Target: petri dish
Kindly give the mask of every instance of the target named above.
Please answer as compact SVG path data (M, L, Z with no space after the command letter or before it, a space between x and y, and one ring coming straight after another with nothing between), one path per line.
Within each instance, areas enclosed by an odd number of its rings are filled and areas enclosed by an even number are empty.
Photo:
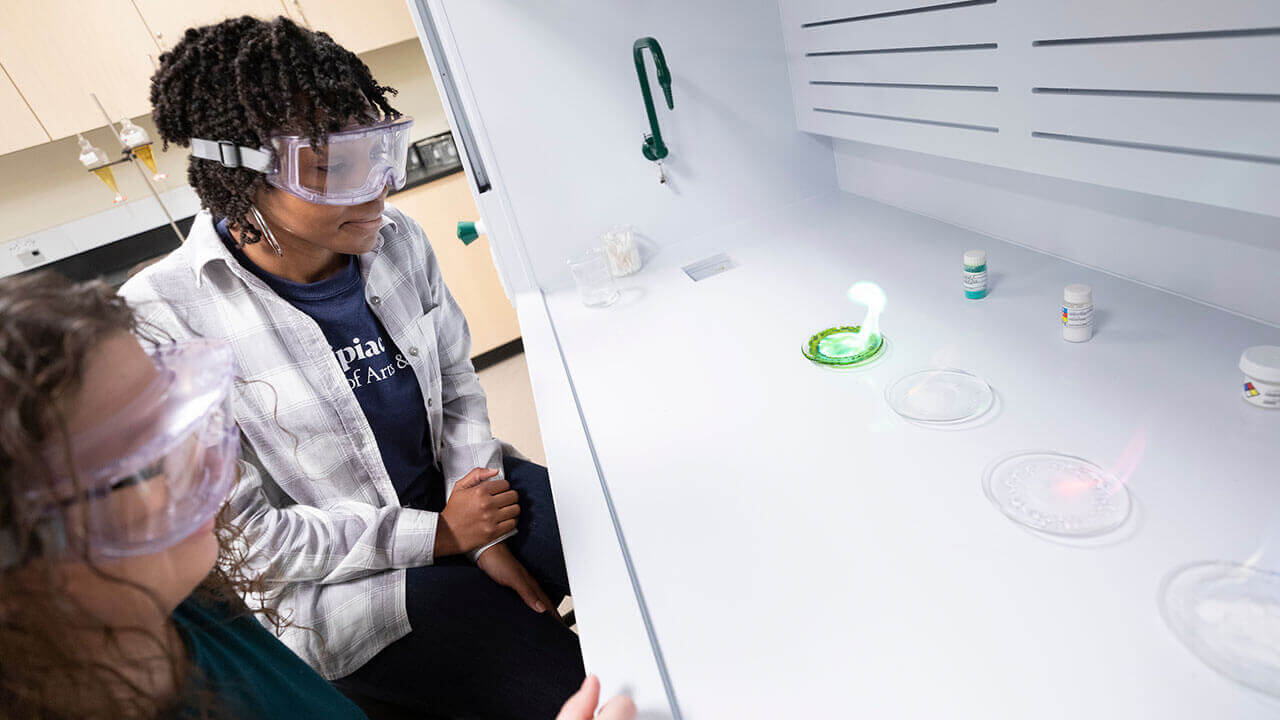
M1182 643L1205 664L1234 682L1280 699L1280 574L1228 562L1203 562L1182 567L1168 574L1162 583L1159 598L1161 612L1166 623Z
M991 409L994 403L994 394L989 384L971 373L955 369L928 369L909 374L894 382L885 391L886 401L895 412L907 419L919 422L940 424L959 423L979 417Z
M863 366L880 356L885 346L885 340L882 335L876 334L865 336L861 334L861 326L855 325L829 327L812 335L801 347L803 355L813 362L826 367L843 369Z
M1097 465L1085 459L1049 451L1032 451L1019 453L1000 459L987 468L983 480L984 490L992 503L1010 519L1032 530L1065 537L1086 537L1104 534L1121 526L1128 517L1131 505L1128 492L1123 483Z

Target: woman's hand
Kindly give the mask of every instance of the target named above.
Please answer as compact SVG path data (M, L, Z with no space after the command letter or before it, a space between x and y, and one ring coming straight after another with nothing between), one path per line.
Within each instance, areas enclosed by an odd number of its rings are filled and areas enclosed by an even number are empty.
M595 712L600 692L600 684L597 676L589 675L584 681L582 686L564 705L556 720L628 720L634 720L636 713L636 709L631 699L623 695L616 696L603 707L597 716Z
M486 550L477 559L477 566L498 584L516 591L528 606L536 612L541 613L551 610L558 613L549 599L537 583L504 544L498 544Z
M434 555L440 557L472 551L515 529L519 512L518 495L505 480L491 481L498 471L476 467L456 484L445 508L440 512L436 533Z

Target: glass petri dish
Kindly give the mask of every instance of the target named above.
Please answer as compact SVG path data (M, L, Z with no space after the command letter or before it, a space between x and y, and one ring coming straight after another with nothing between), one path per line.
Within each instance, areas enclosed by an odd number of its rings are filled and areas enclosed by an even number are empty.
M1095 464L1082 458L1046 451L1017 453L997 461L987 468L983 479L984 491L991 502L1010 519L1032 530L1065 537L1086 537L1104 534L1121 526L1128 517L1131 505L1128 492L1123 483Z
M822 366L836 368L850 368L862 366L877 358L884 351L885 341L882 335L872 333L869 337L861 335L861 325L830 327L812 335L802 346L802 352L807 359Z
M1184 645L1203 662L1232 681L1280 699L1280 574L1228 562L1205 562L1182 567L1170 573L1162 583L1159 598L1161 612L1167 625Z
M885 391L886 400L892 409L903 417L917 422L943 424L964 422L978 417L990 410L994 403L994 394L989 384L971 373L954 369L928 369L909 374L894 382Z

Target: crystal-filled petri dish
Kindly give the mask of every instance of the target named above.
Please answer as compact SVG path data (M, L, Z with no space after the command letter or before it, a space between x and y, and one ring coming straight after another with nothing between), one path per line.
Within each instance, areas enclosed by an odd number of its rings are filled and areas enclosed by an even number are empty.
M822 366L840 369L864 366L881 355L885 347L885 338L877 333L867 336L861 335L861 325L830 327L812 335L802 346L802 352L807 359Z
M1280 699L1280 574L1227 562L1205 562L1182 567L1170 573L1162 582L1159 599L1162 616L1175 635L1203 662L1232 681Z
M894 382L885 391L886 401L895 412L907 419L923 423L946 424L959 423L979 417L989 411L994 403L994 394L989 384L971 373L955 369L928 369L909 374Z
M1032 530L1065 537L1088 537L1104 534L1121 526L1129 516L1131 504L1127 488L1114 476L1088 460L1048 451L1034 451L1015 454L998 460L986 469L983 480L984 490L992 503L1010 519Z

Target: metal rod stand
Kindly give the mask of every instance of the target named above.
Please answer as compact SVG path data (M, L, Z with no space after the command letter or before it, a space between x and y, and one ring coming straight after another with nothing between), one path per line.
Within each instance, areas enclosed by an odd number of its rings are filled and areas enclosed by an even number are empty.
M126 145L123 140L101 102L95 93L90 93L103 115L110 129L127 154L132 165L136 168L167 219L170 226L181 243L185 242L185 238L160 196L151 179L138 162L131 148Z

